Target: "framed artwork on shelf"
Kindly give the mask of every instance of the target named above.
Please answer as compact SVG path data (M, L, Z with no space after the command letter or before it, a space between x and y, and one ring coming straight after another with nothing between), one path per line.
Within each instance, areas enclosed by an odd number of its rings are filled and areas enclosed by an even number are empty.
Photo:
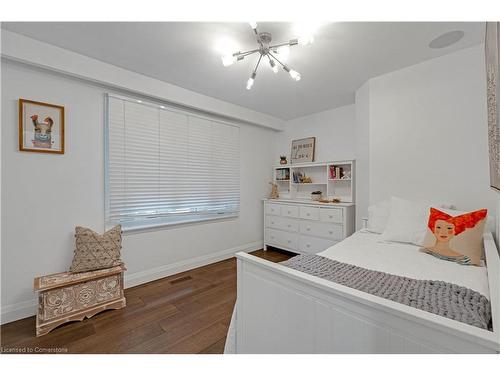
M51 153L64 154L64 108L63 106L23 99L19 99L19 151Z
M499 119L500 113L500 86L499 82L500 62L499 54L500 54L500 22L487 22L486 27L486 34L485 55L487 79L487 98L488 120L489 166L490 164L490 186L500 192L500 123Z
M315 137L308 137L310 138L305 138L292 141L291 154L291 164L312 162L314 161L315 147Z

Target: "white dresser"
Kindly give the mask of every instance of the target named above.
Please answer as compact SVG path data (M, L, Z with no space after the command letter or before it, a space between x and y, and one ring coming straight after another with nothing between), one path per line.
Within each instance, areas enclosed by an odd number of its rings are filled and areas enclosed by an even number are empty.
M324 250L354 233L354 203L324 204L304 201L284 199L264 199L264 249L270 246L298 253L316 253Z

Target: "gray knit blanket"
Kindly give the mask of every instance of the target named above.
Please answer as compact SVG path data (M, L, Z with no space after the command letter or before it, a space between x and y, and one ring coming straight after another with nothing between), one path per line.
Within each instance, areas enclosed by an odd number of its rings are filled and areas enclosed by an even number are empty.
M318 255L303 254L280 263L284 266L352 288L419 309L484 329L490 329L491 309L488 299L476 291L447 282L431 280L418 280L363 268L329 259Z

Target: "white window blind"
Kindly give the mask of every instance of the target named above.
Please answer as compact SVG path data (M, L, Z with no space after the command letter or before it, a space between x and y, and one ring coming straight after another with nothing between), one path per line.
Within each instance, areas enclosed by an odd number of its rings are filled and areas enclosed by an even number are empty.
M107 105L108 122L107 127L106 184L106 225L110 226L120 223L124 228L145 227L234 216L238 216L240 193L239 170L239 128L234 125L175 109L162 108L158 105L140 103L120 97L108 96Z

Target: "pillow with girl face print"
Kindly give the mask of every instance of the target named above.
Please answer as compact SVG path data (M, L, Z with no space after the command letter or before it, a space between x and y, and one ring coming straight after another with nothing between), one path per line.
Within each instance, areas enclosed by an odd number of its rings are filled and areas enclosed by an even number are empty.
M427 231L421 251L448 261L453 261L465 265L480 265L482 250L482 239L487 216L487 209L480 210L455 216L450 215L434 208L430 208Z

